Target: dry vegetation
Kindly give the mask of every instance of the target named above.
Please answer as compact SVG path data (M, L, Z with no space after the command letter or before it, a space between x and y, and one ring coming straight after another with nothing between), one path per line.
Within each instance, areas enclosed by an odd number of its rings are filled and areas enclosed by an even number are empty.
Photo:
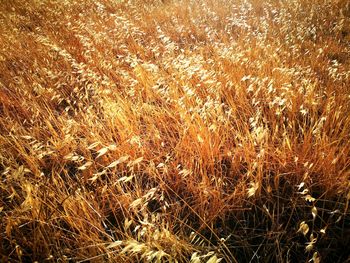
M350 218L349 214L350 184L350 8L348 0L229 0L177 0L170 1L64 0L1 0L0 5L0 251L2 261L21 262L193 262L349 262Z

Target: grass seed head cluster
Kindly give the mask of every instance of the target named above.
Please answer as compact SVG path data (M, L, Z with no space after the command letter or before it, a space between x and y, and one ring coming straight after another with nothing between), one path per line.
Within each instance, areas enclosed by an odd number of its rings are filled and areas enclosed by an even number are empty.
M350 186L350 7L349 1L253 0L171 0L91 1L12 0L0 2L0 252L3 261L22 262L210 262L342 262L346 260L350 242L350 219L349 214Z

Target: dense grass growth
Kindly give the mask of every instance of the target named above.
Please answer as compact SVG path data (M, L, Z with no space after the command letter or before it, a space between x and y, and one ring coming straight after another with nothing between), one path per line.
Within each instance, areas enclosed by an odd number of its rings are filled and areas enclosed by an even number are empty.
M66 0L2 0L0 4L0 252L2 261L21 262L220 262L349 262L350 232L349 200L350 192L350 5L347 0L172 0L168 1Z

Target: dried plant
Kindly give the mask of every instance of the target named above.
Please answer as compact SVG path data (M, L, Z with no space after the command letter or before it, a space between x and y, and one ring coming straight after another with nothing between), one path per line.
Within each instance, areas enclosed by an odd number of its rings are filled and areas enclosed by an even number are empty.
M347 0L280 1L235 0L141 0L120 1L110 0L87 1L69 0L0 1L0 254L4 262L245 262L349 262L350 232L349 202L350 198L350 5Z

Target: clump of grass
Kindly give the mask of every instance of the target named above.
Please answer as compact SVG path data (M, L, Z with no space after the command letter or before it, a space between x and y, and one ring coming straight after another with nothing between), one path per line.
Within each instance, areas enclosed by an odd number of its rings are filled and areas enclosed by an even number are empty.
M348 1L260 1L250 0L226 1L192 0L168 1L75 1L14 1L0 1L0 240L2 261L149 262L342 262L349 260L350 140L350 56L350 7Z

